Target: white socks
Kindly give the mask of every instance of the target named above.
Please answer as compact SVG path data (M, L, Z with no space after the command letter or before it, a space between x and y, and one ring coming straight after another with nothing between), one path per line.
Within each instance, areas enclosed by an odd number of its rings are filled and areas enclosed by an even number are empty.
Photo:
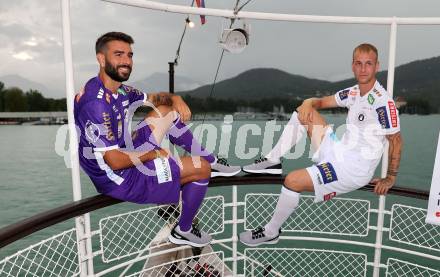
M264 227L265 229L265 234L269 237L274 237L278 234L280 229L282 225L294 211L297 207L299 205L300 193L292 191L288 189L283 186L273 215L271 219L268 224Z
M265 156L269 161L276 163L280 163L280 158L286 154L294 145L298 143L306 132L306 128L299 122L297 112L293 112L293 113L289 121L285 127L277 143L273 149Z

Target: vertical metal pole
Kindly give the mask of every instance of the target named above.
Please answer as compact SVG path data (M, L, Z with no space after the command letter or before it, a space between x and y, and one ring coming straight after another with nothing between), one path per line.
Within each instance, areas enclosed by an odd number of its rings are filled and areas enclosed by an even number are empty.
M233 258L233 277L237 276L237 242L238 238L237 229L237 207L238 203L237 198L237 194L238 190L236 185L232 186L233 191L233 195L232 204L233 202L232 211L232 218L233 222L232 229L233 227L232 234L232 246L233 254L232 252Z
M374 266L373 277L379 277L380 273L381 251L382 247L383 231L384 218L385 204L386 197L382 195L379 198L378 218L377 225L376 241L374 261ZM395 20L392 21L390 34L389 57L388 69L387 84L387 90L391 97L393 96L394 76L395 65L396 47L397 28L397 24ZM388 144L387 145L383 155L382 160L381 177L384 178L386 177L388 168L388 149L389 151Z
M71 165L73 193L73 200L76 201L82 198L80 179L78 148L78 138L75 125L73 109L74 97L73 59L72 57L70 15L70 0L61 0L62 17L63 37L64 61L66 85L66 97L68 118L69 136L69 145ZM90 236L90 218L88 213L75 219L77 235L79 239L78 249L80 258L81 276L89 276L93 275L93 259L90 258L86 261L82 261L84 257L88 257L92 257L91 250L92 248Z
M174 67L175 63L174 62L170 62L168 63L169 65L169 91L170 93L174 93Z

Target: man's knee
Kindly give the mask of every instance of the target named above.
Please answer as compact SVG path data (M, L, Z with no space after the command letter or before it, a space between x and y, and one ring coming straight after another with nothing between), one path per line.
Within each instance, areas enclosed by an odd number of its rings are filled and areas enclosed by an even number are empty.
M293 171L287 175L284 181L284 186L291 190L295 191L296 192L303 192L305 189L305 185L303 184L301 184L301 178L298 171Z
M206 161L206 160L199 156L193 156L192 159L193 165L196 171L197 178L200 179L206 179L210 178L211 172L211 167L210 163Z
M149 112L148 113L146 117L156 117L156 118L160 117L164 117L170 113L170 112L174 112L174 110L171 106L161 105L154 108L154 109Z

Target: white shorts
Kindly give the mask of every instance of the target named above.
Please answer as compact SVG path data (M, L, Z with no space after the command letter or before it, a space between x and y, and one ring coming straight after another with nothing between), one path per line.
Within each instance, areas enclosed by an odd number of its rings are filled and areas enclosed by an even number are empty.
M366 185L370 181L372 176L355 176L350 173L350 165L337 160L335 153L336 149L335 145L338 143L338 139L333 131L332 127L328 127L319 148L312 158L315 165L311 166L306 169L313 182L315 194L315 202L327 201L336 196L356 190Z

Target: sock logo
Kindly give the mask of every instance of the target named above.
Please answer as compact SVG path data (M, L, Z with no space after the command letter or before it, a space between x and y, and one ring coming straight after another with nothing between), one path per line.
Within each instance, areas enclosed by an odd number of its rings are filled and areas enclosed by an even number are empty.
M327 184L338 180L336 173L331 163L324 163L317 165L317 166L321 174L324 184Z
M330 200L334 197L336 196L336 192L331 192L333 193L326 194L323 196L323 200L326 201Z

